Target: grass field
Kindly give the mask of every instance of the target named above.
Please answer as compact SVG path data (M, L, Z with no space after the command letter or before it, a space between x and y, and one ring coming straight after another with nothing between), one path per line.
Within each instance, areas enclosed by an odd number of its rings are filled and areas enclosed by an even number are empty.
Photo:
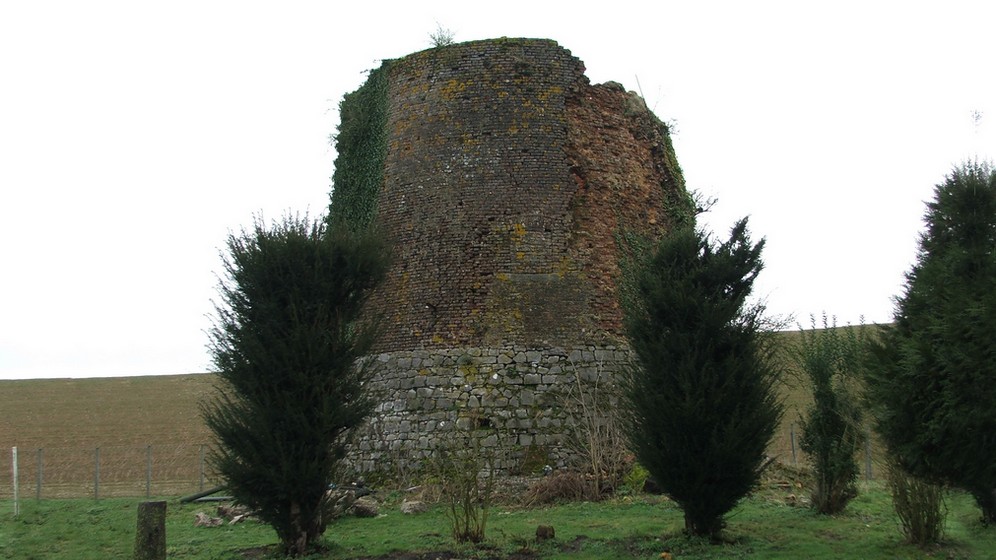
M623 497L600 503L577 503L534 509L498 505L493 510L484 547L456 546L450 537L448 523L439 506L419 516L403 516L398 509L400 494L384 496L379 518L344 518L331 525L326 535L329 551L313 558L451 559L455 558L608 560L637 558L655 559L668 550L676 560L761 558L770 559L911 559L932 558L955 559L996 558L996 530L982 526L970 499L962 494L950 495L946 542L924 551L903 543L886 493L878 483L862 483L860 496L840 516L822 517L805 508L790 506L792 490L773 485L760 490L731 513L723 545L681 536L683 524L680 510L666 499L649 496ZM98 501L84 499L28 501L19 517L0 515L0 559L131 559L138 500L117 498ZM272 557L276 538L271 528L252 521L232 526L201 528L192 526L196 511L212 512L213 506L205 504L168 503L167 552L170 559L231 559ZM538 544L533 536L538 524L553 525L557 539Z
M20 448L20 516L14 517L9 458L0 469L0 559L131 558L138 504L146 493L169 497L168 542L169 558L269 558L276 540L273 530L256 522L211 529L193 527L194 512L213 510L211 505L180 505L174 498L200 489L200 453L211 438L199 417L198 402L212 392L212 374L69 380L0 381L0 448L7 457L11 446ZM327 534L331 551L321 558L382 558L418 560L431 558L564 559L658 558L667 549L677 558L996 558L996 531L981 526L971 500L960 494L951 495L946 544L926 552L903 544L888 496L878 481L862 482L862 492L845 513L829 519L797 506L807 491L795 484L768 484L734 510L729 519L726 544L716 545L681 536L682 513L668 500L646 496L625 497L602 503L584 503L537 509L505 505L493 510L485 549L456 547L449 538L446 520L438 507L418 517L401 516L397 507L401 494L386 495L381 517L371 519L343 518ZM784 463L792 463L790 434L808 400L804 388L789 375L782 391L789 409L770 450ZM538 523L556 526L558 539L538 545L532 536ZM35 499L38 449L43 449L43 500ZM94 472L99 447L100 500L94 500ZM797 333L779 335L790 344Z

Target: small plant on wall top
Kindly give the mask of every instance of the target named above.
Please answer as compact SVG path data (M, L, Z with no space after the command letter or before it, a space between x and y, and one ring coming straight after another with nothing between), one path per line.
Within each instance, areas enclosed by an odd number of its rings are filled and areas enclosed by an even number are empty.
M434 48L442 47L452 45L455 41L455 32L442 26L441 24L437 23L437 27L435 31L429 33L430 40Z

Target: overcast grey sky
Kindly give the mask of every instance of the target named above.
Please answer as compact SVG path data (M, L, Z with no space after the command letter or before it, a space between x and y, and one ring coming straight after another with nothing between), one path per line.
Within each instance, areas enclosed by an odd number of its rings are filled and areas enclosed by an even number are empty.
M973 156L991 160L996 146L996 80L992 32L996 2L972 2L617 2L590 7L578 2L367 2L340 9L332 2L37 2L0 3L0 379L168 374L208 371L205 333L227 233L251 224L254 213L273 219L288 211L325 212L335 154L327 139L338 123L337 102L384 60L427 48L438 24L453 31L458 41L505 36L551 37L584 61L592 82L616 81L641 92L660 118L676 123L675 148L689 187L720 201L703 223L722 236L739 216L749 215L754 238L767 238L766 267L756 286L772 312L807 323L809 314L825 310L843 322L888 322L906 270L912 265L925 202L955 164Z

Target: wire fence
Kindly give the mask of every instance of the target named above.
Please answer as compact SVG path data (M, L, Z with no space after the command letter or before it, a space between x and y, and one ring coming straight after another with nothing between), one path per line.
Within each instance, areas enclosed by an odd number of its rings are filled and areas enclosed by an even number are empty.
M768 451L775 459L785 465L804 467L809 465L807 456L800 448L801 429L793 422L788 427L777 434L769 446ZM866 430L866 434L856 457L859 463L859 477L865 480L872 480L884 476L886 465L886 458L884 450L877 438L870 430Z
M0 495L8 499L16 494L20 499L134 497L190 494L217 485L217 478L210 470L207 460L208 445L203 444L77 447L14 448L6 450L6 468L0 470Z
M13 448L5 450L5 468L0 469L0 500L5 501L16 496L21 500L55 498L87 498L177 496L203 491L219 484L219 479L207 462L208 444L152 445L138 446ZM778 433L769 447L769 453L784 465L805 466L808 460L799 448L800 430L793 424ZM859 454L862 478L873 480L883 472L884 458L881 449L873 437L867 439Z

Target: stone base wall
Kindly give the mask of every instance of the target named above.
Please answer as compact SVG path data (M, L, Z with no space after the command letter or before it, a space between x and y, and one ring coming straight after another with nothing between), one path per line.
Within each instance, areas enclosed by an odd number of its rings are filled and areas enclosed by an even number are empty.
M474 436L481 448L494 453L496 469L507 474L527 473L547 465L558 467L569 465L576 454L569 440L581 415L581 396L597 399L603 409L616 406L616 376L632 357L626 347L607 345L568 348L478 347L392 352L369 357L376 372L372 385L382 390L372 420L360 434L349 461L359 472L398 475L416 470L440 446L451 445L459 437Z

